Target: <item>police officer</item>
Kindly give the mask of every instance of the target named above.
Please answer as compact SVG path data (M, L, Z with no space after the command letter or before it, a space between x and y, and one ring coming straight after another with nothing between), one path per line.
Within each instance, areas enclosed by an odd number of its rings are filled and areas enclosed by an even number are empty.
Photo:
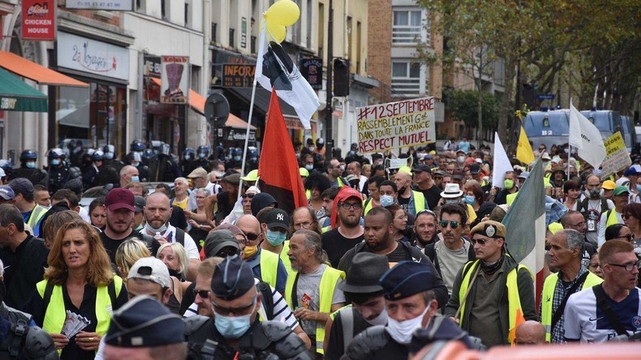
M44 170L36 168L37 159L37 155L36 151L31 149L27 149L22 152L20 156L20 167L13 170L9 175L9 180L20 177L29 179L34 185L39 184L46 185L45 179L47 174Z
M119 180L119 176L112 167L107 166L104 162L104 155L102 151L97 151L92 155L93 165L83 176L83 184L85 189L96 186L100 186L108 184L116 184Z
M150 161L149 177L149 181L158 182L173 182L177 177L181 177L182 173L179 166L170 154L170 148L168 144L162 143L157 146L159 152L155 157L155 161Z
M209 163L210 149L207 145L202 145L198 147L196 153L196 157L192 163L189 169L189 173L199 167L201 167L207 171L207 172L211 171L211 167Z
M125 164L116 158L115 149L114 145L107 145L103 148L104 158L104 164L102 165L113 168L116 172L118 174L124 165Z
M250 171L258 168L259 159L259 155L257 149L253 148L248 151L248 153L247 160L245 169L247 170L245 171Z
M211 291L207 295L212 304L214 315L213 319L206 317L190 317L184 320L189 352L189 359L265 359L270 358L293 359L311 359L304 343L283 321L259 321L258 314L263 295L256 288L252 271L249 265L241 260L239 256L235 255L227 258L216 267L211 282Z
M230 157L228 155L228 159L225 164L225 168L228 169L232 169L238 167L240 168L242 164L242 156L243 152L241 148L237 147L235 147L230 149L228 153Z
M142 159L142 154L145 149L145 147L143 141L139 139L137 139L132 141L130 145L130 152L124 157L122 161L123 161L125 165L132 165L131 161L132 161L133 157L132 157L135 153L139 154Z
M58 190L64 187L64 186L69 179L69 167L64 160L65 156L61 148L51 148L48 153L48 172L47 187L50 193L54 193Z
M194 149L190 148L187 148L182 152L182 156L180 162L180 167L183 174L187 174L191 172L192 166L192 162L194 161L195 157L195 153Z

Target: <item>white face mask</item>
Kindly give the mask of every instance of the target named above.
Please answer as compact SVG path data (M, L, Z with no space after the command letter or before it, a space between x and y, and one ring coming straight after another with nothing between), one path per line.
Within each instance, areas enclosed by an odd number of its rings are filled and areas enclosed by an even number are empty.
M384 308L382 312L374 319L370 320L366 320L369 324L373 326L382 325L386 325L388 321L388 316L386 308Z
M422 327L423 318L427 312L430 308L431 302L430 302L422 314L413 319L403 321L399 322L391 317L388 317L388 323L386 329L390 336L397 342L401 344L409 344L411 341L413 332L418 329Z

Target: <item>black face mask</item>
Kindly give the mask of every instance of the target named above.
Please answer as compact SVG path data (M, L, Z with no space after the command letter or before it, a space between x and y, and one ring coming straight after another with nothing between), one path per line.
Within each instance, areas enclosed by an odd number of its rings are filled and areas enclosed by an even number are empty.
M179 273L178 270L175 270L169 269L169 272L170 276L173 276L179 279L183 279L182 274Z

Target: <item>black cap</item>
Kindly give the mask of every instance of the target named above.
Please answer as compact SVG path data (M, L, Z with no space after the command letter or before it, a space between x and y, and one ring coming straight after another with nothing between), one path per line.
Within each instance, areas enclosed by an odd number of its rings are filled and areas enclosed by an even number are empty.
M474 175L479 173L481 170L481 168L479 164L477 163L475 163L471 165L469 169L470 173Z
M236 255L227 258L221 263L216 266L211 282L212 291L216 297L228 301L236 299L243 295L254 286L254 276L249 264L241 260L240 256Z
M180 343L184 342L184 326L181 318L172 313L155 299L147 295L140 295L129 301L113 314L108 331L105 337L105 343L109 345L128 348L135 347L148 347L161 346L169 344Z
M237 240L230 230L215 230L208 234L205 240L204 247L204 251L207 258L216 256L223 248L228 247L233 247L239 251L240 247Z
M415 166L414 165L413 172L426 172L430 174L431 174L431 168L427 165L420 164Z
M275 207L278 207L278 204L275 198L271 195L267 193L261 192L262 193L255 194L251 201L251 207L252 213L255 217L260 210L270 205L275 205Z
M371 155L372 159L374 160L378 159L382 159L383 158L383 154L379 153L375 153Z
M34 187L32 183L29 179L25 178L15 178L8 183L8 186L12 188L15 194L21 194L29 196L33 196L34 192Z
M379 280L389 268L389 261L387 256L366 252L362 252L354 255L352 262L344 282L339 283L338 287L344 292L364 294L379 292L383 290Z
M289 225L290 219L288 215L283 209L273 208L267 213L265 222L270 229L275 228L279 228L283 230L288 231L289 229Z
M400 300L433 288L434 276L428 265L411 261L401 261L396 265L385 273L380 279L380 283L384 290L384 297L389 300Z

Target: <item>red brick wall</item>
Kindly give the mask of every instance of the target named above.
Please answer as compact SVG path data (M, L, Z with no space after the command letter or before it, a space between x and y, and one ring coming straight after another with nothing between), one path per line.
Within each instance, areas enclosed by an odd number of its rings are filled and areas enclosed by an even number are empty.
M368 56L367 73L371 76L379 80L381 86L370 90L370 95L375 97L384 102L390 101L391 72L391 54L392 18L393 16L391 0L370 0L368 6Z

